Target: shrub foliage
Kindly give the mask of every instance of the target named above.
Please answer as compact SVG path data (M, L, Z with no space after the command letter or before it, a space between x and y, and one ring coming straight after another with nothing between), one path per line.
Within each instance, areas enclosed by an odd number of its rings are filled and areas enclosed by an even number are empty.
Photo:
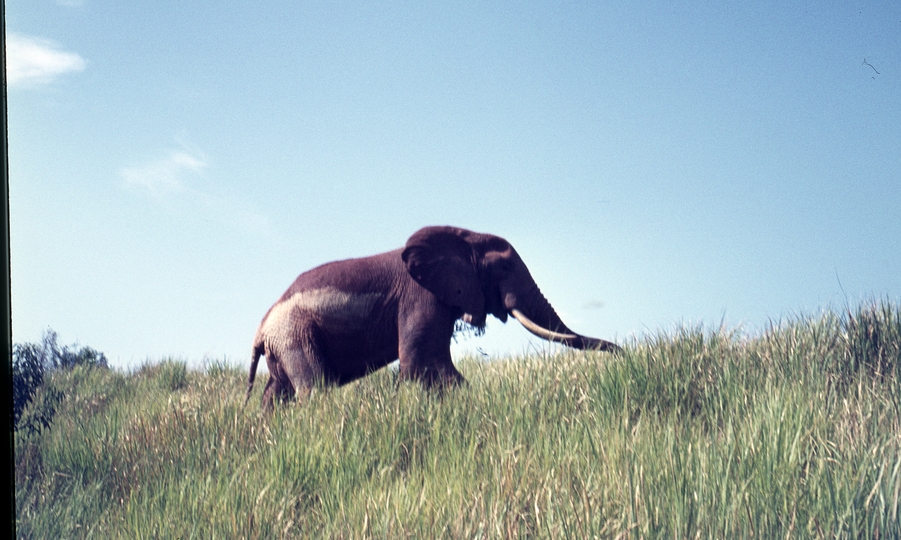
M48 329L45 333L40 344L27 343L13 345L13 406L15 431L24 430L32 434L50 427L57 406L62 396L58 389L45 387L45 381L53 371L71 369L77 366L108 368L108 361L104 354L89 347L59 346L57 333ZM26 409L33 404L27 415Z

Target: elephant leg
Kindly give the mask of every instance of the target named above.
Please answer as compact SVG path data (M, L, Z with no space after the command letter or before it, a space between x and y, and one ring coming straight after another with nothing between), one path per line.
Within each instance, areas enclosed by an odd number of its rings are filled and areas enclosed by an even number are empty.
M263 392L262 405L264 410L269 411L273 408L276 402L285 403L293 397L293 389L290 382L281 368L281 361L270 352L267 355L267 365L269 372L269 377Z
M401 361L399 375L401 380L417 380L426 388L439 387L464 383L465 379L454 365L451 358L448 345L448 351L446 355L433 356L426 361Z
M270 371L270 375L263 392L262 402L262 406L265 411L269 411L274 407L275 401L275 395L277 392L277 388L276 375Z
M450 352L450 344L453 333L455 317L440 308L435 309L415 313L403 318L400 325L399 344L399 374L401 379L414 379L420 381L426 388L464 383L466 381L453 364Z
M282 372L282 379L288 381L292 388L283 388L283 393L290 395L292 393L296 395L298 399L304 399L309 396L316 384L332 382L329 378L328 360L326 356L318 328L312 320L309 320L298 329L297 337L291 347L281 353L279 366Z

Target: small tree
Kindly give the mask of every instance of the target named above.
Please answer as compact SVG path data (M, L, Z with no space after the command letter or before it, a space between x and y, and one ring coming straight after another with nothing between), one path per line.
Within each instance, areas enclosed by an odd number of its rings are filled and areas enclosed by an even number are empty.
M45 368L49 370L60 369L68 369L80 365L95 367L108 368L108 361L104 354L86 346L76 350L77 345L59 347L57 343L58 339L57 333L51 329L47 329L42 339L43 355Z
M108 361L104 354L89 347L66 346L60 347L57 342L58 334L49 328L44 334L40 344L28 343L13 345L13 399L14 425L16 430L25 429L30 432L36 432L50 427L56 406L62 397L61 392L54 390L46 390L40 409L30 413L26 422L20 424L27 406L32 402L38 389L43 386L46 378L52 370L67 369L80 365L92 367L108 368Z
M26 407L31 401L38 388L43 385L45 372L41 346L30 343L15 344L13 348L13 396L14 426L18 429L21 417Z

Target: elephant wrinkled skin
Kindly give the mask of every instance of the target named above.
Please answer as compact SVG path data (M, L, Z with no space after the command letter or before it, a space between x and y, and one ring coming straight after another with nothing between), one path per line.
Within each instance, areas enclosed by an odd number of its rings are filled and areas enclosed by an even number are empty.
M521 258L505 239L452 227L425 227L410 237L404 248L377 255L328 263L301 274L265 315L255 335L246 397L251 393L260 356L265 355L270 376L263 395L263 407L270 408L276 400L309 393L316 383L338 385L350 382L399 359L401 379L419 379L426 387L463 382L463 378L451 360L450 344L457 318L482 329L489 314L505 322L510 313L535 335L579 349L619 352L619 347L611 342L575 334L563 323L539 289Z

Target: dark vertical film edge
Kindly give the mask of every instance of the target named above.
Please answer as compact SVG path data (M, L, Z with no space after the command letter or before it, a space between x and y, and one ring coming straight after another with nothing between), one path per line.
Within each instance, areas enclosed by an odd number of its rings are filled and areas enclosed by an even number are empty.
M8 503L0 511L8 517L10 538L16 538L14 467L14 441L12 415L12 357L10 241L8 132L7 121L7 74L5 0L0 0L0 27L3 45L0 53L2 60L2 102L0 106L2 118L2 150L3 161L2 204L2 224L5 247L3 251L4 262L3 266L5 286L3 288L5 315L4 327L6 352L2 376L4 386L2 393L8 409L1 416L8 439L6 444L1 445L7 466L3 468L3 483L9 487Z

